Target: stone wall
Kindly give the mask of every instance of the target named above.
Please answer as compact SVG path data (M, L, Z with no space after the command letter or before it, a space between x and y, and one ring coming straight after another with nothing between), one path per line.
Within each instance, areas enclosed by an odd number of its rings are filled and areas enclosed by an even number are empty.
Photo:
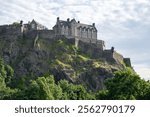
M22 32L21 27L20 25L2 25L4 26L0 26L0 34L3 35L9 35L7 36L11 35L15 35L16 37L16 35L21 36L22 34L21 30Z
M102 57L103 53L103 52L102 48L97 47L96 43L87 43L80 40L79 39L78 46L79 48L81 53L84 53L88 55L92 58L93 58L97 59Z
M105 48L105 42L102 40L96 40L96 43L97 47L101 48L103 51Z
M30 31L24 32L24 37L27 39L35 39L35 37L36 37L38 33L37 30L32 30Z
M84 27L78 26L80 27L75 27L75 30L77 30L77 34L75 36L81 40L85 42L96 42L97 38L97 31L93 29L91 29Z
M113 54L111 50L104 50L103 53L103 57L107 59L107 60L111 60L113 58Z
M132 67L131 64L130 58L125 58L123 59L126 66L128 67Z
M54 38L55 36L55 34L53 30L38 30L39 38Z
M64 35L68 38L72 37L73 38L78 38L78 39L83 41L85 42L89 42L96 43L97 37L97 29L95 28L95 24L93 23L92 25L82 24L78 21L77 23L74 18L73 20L72 18L71 22L68 18L67 21L58 20L60 19L58 17L57 20L56 24L53 28L54 31L56 35Z
M70 36L71 34L70 28L67 26L62 26L61 29L61 34L63 35Z
M115 51L112 52L111 48L110 50L104 50L103 53L103 57L108 61L112 62L113 64L113 62L118 63L123 63L123 58L124 60L123 56Z

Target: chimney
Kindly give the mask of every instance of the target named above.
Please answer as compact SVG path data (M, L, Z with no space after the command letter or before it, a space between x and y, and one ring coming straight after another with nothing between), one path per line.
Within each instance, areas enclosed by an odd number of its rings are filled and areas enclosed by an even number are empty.
M20 24L22 27L23 22L21 19Z
M57 17L57 23L59 21L59 17Z
M93 23L92 26L95 27L95 23Z
M67 21L68 22L71 20L68 18Z

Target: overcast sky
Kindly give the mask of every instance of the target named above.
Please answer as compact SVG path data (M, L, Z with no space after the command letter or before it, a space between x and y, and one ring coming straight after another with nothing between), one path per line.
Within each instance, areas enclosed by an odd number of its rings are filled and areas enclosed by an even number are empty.
M109 48L112 46L114 46L116 50L120 53L125 57L130 57L133 66L136 71L141 77L146 79L150 79L150 0L0 0L0 25L5 24L12 23L18 21L23 20L25 23L34 19L44 25L50 28L54 25L58 16L63 20L65 20L68 18L74 18L78 21L79 19L81 23L92 24L94 21L98 30L98 38L104 40L106 43L106 47Z

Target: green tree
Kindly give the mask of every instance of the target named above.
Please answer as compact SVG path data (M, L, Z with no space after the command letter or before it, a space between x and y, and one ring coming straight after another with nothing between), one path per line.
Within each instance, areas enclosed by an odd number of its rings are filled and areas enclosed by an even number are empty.
M61 99L62 95L62 91L60 87L56 85L54 80L53 76L50 76L46 77L39 77L38 79L34 80L31 81L31 83L25 92L27 98L30 99L35 99L46 100Z
M0 59L0 99L9 99L11 96L12 95L17 91L13 89L10 89L7 85L10 81L12 77L14 72L12 68L8 65L5 65L2 59Z
M95 99L94 94L93 96L90 92L89 94L86 89L81 85L75 85L71 83L69 83L69 82L65 80L60 80L62 81L59 81L58 85L62 88L63 94L62 99L75 100L84 100L91 99Z
M146 98L145 96L147 95L147 99L149 94L150 88L150 84L144 80L139 77L136 73L129 69L126 70L122 71L119 71L114 74L114 78L110 79L107 79L106 84L105 82L108 92L108 96L107 94L108 99L127 99L125 100L132 99L142 99Z
M108 98L108 90L99 90L96 94L95 92L95 96L97 100L107 100Z

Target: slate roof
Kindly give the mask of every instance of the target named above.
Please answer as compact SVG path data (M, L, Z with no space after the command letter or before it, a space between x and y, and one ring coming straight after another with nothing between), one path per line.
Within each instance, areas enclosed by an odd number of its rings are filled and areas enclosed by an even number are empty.
M78 28L82 27L82 28L86 27L84 28L95 29L97 31L96 27L95 27L92 25L85 24L81 23L77 23L74 18L73 20L72 18L72 20L68 22L63 20L60 20L61 27L62 26L68 26L69 27L71 23L71 22L75 21L77 25Z
M38 26L43 27L46 29L47 29L47 27L39 23L33 19L30 24L33 22L35 22Z

